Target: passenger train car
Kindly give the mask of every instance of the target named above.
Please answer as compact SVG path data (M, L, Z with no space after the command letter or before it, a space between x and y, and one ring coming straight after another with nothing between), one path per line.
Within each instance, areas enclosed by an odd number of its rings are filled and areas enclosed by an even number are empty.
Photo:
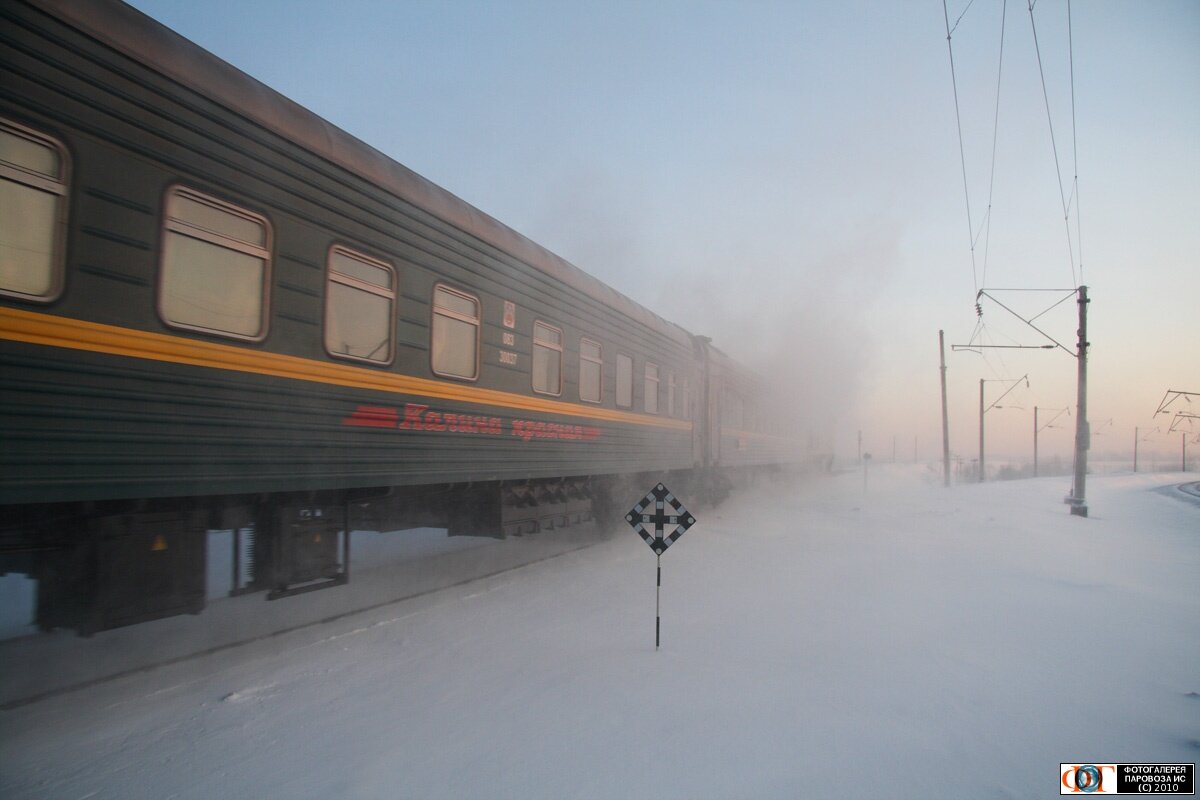
M237 589L281 597L346 581L351 507L379 526L441 520L450 533L501 536L572 524L636 498L617 489L666 478L696 493L718 486L724 468L781 463L799 455L793 441L763 433L765 409L754 377L701 337L693 336L138 12L113 0L14 0L0 6L0 534L4 571L26 571L39 579L38 625L90 632L203 607L203 532L215 528L246 531L252 556Z

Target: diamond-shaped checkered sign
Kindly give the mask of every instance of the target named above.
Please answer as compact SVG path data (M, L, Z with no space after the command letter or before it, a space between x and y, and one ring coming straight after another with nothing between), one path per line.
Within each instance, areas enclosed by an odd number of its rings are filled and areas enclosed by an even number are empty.
M663 484L659 484L637 503L626 516L626 520L646 542L657 555L661 554L695 523L695 518L683 505ZM674 531L664 537L664 526L674 526ZM647 530L647 525L653 525L653 532Z

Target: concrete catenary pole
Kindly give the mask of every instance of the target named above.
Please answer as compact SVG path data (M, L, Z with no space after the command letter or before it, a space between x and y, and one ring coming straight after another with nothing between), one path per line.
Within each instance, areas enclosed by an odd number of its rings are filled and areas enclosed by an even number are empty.
M951 485L949 435L948 430L948 409L947 398L946 367L944 351L944 330L939 330L940 365L941 383L942 417L943 451L944 483L947 488Z
M984 417L985 413L984 398L984 387L985 381L981 378L979 382L979 470L978 482L985 482L984 438Z
M1033 424L1034 437L1033 441L1033 476L1038 478L1038 407L1034 405Z
M1087 307L1089 303L1086 286L1082 285L1078 288L1079 323L1077 351L1078 375L1074 491L1071 500L1070 514L1087 518L1088 512L1086 501L1087 454L1090 446L1090 432L1087 417L1087 352L1089 344L1087 340Z

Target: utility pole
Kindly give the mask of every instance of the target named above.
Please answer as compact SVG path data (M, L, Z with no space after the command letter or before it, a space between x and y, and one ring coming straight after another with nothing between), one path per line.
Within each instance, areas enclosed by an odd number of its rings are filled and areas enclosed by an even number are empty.
M998 407L999 402L1018 386L1023 380L1029 389L1028 374L1011 381L1012 385L989 406L985 406L985 398L984 391L985 383L990 381L980 378L979 447L980 445L979 461L980 465L979 482L983 482L985 478L984 461L984 417L987 411L994 407ZM989 382L1009 382L1009 379L994 379Z
M1033 476L1038 478L1038 408L1035 404L1033 417L1034 421L1033 459Z
M1039 476L1039 440L1040 430L1050 427L1054 427L1054 423L1063 413L1070 414L1069 406L1061 409L1049 409L1047 410L1059 412L1052 417L1044 424L1039 424L1039 417L1040 407L1036 406L1034 408L1034 477Z
M946 367L944 351L944 331L939 329L940 366L941 382L942 416L943 449L944 483L947 488L951 485L950 464L950 453L948 431L948 419L947 400Z
M1192 397L1200 397L1200 393L1172 390L1168 389L1155 414L1156 415L1166 413L1169 406L1181 397L1190 405ZM1194 419L1200 419L1200 415L1187 411L1176 411L1167 433L1174 432L1177 426L1187 419L1189 427ZM1187 433L1181 430L1181 471L1186 471L1186 455Z
M1087 340L1087 287L1082 285L1078 287L1079 322L1077 351L1078 375L1074 492L1071 501L1070 514L1087 518L1088 512L1086 501L1087 452L1090 446L1090 432L1087 417L1087 351L1089 344Z
M984 379L980 379L979 384L979 469L978 482L984 482L985 469L984 466L984 416L985 412L984 399Z
M1053 304L1052 308L1063 302L1072 295L1076 296L1079 309L1079 320L1077 349L1073 354L1077 358L1078 386L1074 479L1070 494L1063 501L1071 505L1070 514L1087 517L1086 492L1087 451L1090 446L1090 428L1086 416L1087 411L1086 400L1087 351L1089 346L1086 335L1087 287L1081 285ZM976 313L982 315L979 299L986 296L1006 311L1016 317L1052 343L1039 345L987 345L975 342L965 345L953 345L953 349L979 351L984 348L1041 349L1053 350L1058 347L1071 354L1067 347L1036 326L1033 321L1050 309L1028 319L1022 316L997 299L985 289L980 289L976 296ZM1165 407L1180 395L1189 394L1168 390L1167 397L1174 395L1169 402L1165 396L1156 413L1165 413ZM980 439L982 460L983 431L981 422ZM981 409L983 404L981 382Z

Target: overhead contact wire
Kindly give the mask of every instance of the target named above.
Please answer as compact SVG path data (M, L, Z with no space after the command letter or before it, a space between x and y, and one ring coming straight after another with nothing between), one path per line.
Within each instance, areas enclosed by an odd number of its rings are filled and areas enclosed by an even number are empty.
M961 116L951 38L952 30L948 17L947 1L943 0L943 5L952 80L960 154L968 228L968 239L970 246L972 273L975 292L979 292L979 279L975 259L975 231L972 221L971 215L961 120ZM957 29L957 21L953 29ZM963 19L961 14L958 19Z
M1043 66L1033 9L1035 0L1029 0L1028 6L1040 77L1047 115L1050 136L1055 165L1056 178L1060 192L1060 200L1063 208L1073 286L1078 284L1075 267L1074 252L1069 221L1069 212L1062 181L1060 163L1054 131Z
M962 12L958 17L953 27L948 30L948 35L952 34L957 28L962 19L973 4L974 0L970 0L967 5Z
M1076 114L1073 48L1073 37L1071 7L1071 0L1067 0L1068 32L1071 96L1072 128L1073 159L1074 165L1074 184L1073 191L1076 216L1076 250L1078 255L1079 271L1079 282L1084 283L1083 265L1080 203Z
M997 83L994 119L993 142L986 220L987 224L987 233L985 237L985 242L981 283L986 286L986 275L988 266L990 246L990 228L992 217L992 206L998 136L998 126L1000 103L1006 15L1007 0L1004 0L1002 7L1002 16L997 77Z

